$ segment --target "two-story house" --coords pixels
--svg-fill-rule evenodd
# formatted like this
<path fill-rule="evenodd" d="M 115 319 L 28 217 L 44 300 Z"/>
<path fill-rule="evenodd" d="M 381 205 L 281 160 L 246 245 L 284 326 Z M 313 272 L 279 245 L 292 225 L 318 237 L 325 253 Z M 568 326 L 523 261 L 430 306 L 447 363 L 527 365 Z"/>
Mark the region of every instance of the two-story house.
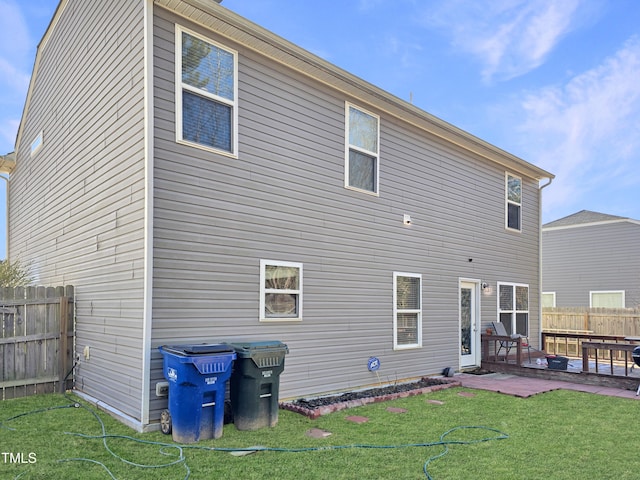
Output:
<path fill-rule="evenodd" d="M 380 358 L 380 379 L 398 381 L 441 372 L 444 367 L 471 368 L 480 365 L 480 327 L 499 318 L 511 329 L 539 338 L 541 181 L 553 175 L 449 124 L 335 66 L 209 0 L 115 0 L 108 2 L 62 0 L 39 47 L 18 136 L 10 192 L 10 257 L 30 263 L 39 284 L 75 284 L 77 309 L 75 389 L 141 431 L 156 422 L 168 399 L 156 396 L 155 385 L 164 379 L 158 345 L 231 340 L 281 340 L 291 349 L 279 387 L 283 399 L 351 389 L 379 382 L 366 366 L 370 356 Z"/>
<path fill-rule="evenodd" d="M 640 306 L 640 221 L 629 218 L 583 210 L 576 213 L 545 224 L 542 229 L 543 301 L 543 306 L 554 307 L 589 307 L 632 308 Z"/>

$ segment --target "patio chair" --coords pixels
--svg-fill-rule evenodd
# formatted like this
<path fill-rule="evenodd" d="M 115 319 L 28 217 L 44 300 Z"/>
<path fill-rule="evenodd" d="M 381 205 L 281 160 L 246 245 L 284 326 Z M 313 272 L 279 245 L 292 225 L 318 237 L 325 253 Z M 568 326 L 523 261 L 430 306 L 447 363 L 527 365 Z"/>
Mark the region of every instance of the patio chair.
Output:
<path fill-rule="evenodd" d="M 521 340 L 521 346 L 527 349 L 529 363 L 531 363 L 530 347 L 530 343 L 527 337 L 519 334 L 513 334 L 509 335 L 506 330 L 504 324 L 500 322 L 492 322 L 492 326 L 494 331 L 496 335 L 509 337 L 513 339 L 509 341 L 499 341 L 499 347 L 496 353 L 496 358 L 501 351 L 504 347 L 506 353 L 505 356 L 505 362 L 507 359 L 510 351 L 513 347 L 517 345 L 518 338 L 522 339 Z"/>

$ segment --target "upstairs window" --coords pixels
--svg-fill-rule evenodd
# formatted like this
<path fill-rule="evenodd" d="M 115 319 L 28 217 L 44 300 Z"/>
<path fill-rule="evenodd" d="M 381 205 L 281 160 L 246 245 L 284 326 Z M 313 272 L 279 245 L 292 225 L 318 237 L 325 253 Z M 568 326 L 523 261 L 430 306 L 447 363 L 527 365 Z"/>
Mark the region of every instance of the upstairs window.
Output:
<path fill-rule="evenodd" d="M 346 108 L 346 148 L 345 171 L 345 187 L 376 195 L 378 194 L 379 176 L 379 117 L 347 103 Z"/>
<path fill-rule="evenodd" d="M 393 273 L 394 285 L 394 349 L 401 349 L 422 347 L 422 310 L 421 287 L 421 275 L 408 273 Z"/>
<path fill-rule="evenodd" d="M 506 228 L 512 230 L 521 231 L 522 207 L 522 182 L 521 178 L 506 174 Z"/>
<path fill-rule="evenodd" d="M 542 306 L 543 308 L 552 307 L 556 307 L 556 292 L 543 292 L 541 298 Z"/>
<path fill-rule="evenodd" d="M 40 132 L 37 136 L 33 141 L 30 147 L 30 155 L 33 156 L 42 148 L 43 144 L 43 132 Z"/>
<path fill-rule="evenodd" d="M 237 53 L 193 33 L 177 28 L 176 33 L 176 118 L 177 138 L 179 142 L 236 156 L 237 152 Z"/>
<path fill-rule="evenodd" d="M 299 263 L 261 260 L 260 321 L 297 320 L 302 320 L 302 274 L 303 266 Z"/>
<path fill-rule="evenodd" d="M 603 308 L 625 308 L 625 291 L 590 291 L 590 307 L 594 308 L 598 307 Z"/>

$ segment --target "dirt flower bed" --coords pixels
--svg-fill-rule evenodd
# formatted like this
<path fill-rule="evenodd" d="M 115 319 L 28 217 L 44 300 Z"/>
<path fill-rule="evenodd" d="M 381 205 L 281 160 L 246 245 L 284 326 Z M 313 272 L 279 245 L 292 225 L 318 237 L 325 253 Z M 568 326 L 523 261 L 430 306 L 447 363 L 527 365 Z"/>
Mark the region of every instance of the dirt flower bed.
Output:
<path fill-rule="evenodd" d="M 378 402 L 387 401 L 425 393 L 455 386 L 460 386 L 460 382 L 452 379 L 425 377 L 414 382 L 345 393 L 338 395 L 334 395 L 309 399 L 304 398 L 279 404 L 281 408 L 302 414 L 312 419 L 318 418 L 319 416 L 341 410 Z"/>

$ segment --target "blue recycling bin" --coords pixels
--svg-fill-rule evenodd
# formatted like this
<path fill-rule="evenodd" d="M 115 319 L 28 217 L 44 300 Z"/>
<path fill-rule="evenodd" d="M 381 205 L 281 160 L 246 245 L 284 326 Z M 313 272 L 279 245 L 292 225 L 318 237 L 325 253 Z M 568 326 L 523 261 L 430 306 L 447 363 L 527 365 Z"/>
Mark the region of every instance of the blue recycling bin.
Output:
<path fill-rule="evenodd" d="M 217 344 L 201 344 L 197 345 L 184 345 L 162 346 L 158 348 L 163 355 L 163 374 L 169 385 L 168 412 L 163 412 L 161 419 L 161 428 L 164 433 L 171 433 L 174 441 L 180 443 L 193 443 L 203 439 L 220 438 L 223 432 L 226 383 L 230 377 L 236 354 L 229 345 Z"/>

